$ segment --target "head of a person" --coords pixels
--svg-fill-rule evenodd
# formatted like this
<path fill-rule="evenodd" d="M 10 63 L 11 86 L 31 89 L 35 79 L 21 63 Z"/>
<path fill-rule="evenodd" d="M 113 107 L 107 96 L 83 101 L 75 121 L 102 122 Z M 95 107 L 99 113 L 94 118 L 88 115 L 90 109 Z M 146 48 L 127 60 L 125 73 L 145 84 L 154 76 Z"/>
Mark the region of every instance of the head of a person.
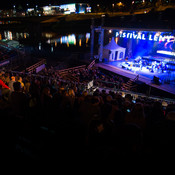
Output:
<path fill-rule="evenodd" d="M 11 80 L 14 81 L 15 81 L 15 76 L 11 76 Z"/>
<path fill-rule="evenodd" d="M 168 113 L 166 117 L 167 120 L 175 121 L 175 111 L 172 111 L 168 112 Z"/>
<path fill-rule="evenodd" d="M 18 78 L 18 81 L 22 82 L 22 77 L 20 75 Z"/>
<path fill-rule="evenodd" d="M 49 95 L 50 93 L 50 88 L 49 87 L 45 87 L 43 90 L 43 94 L 45 95 Z"/>
<path fill-rule="evenodd" d="M 134 106 L 132 110 L 133 117 L 134 116 L 140 118 L 144 117 L 145 116 L 144 113 L 144 108 L 142 103 L 138 102 L 134 105 Z"/>
<path fill-rule="evenodd" d="M 69 96 L 74 97 L 75 97 L 75 93 L 73 89 L 69 89 L 68 92 Z"/>
<path fill-rule="evenodd" d="M 21 83 L 19 82 L 15 82 L 13 83 L 14 91 L 19 92 L 21 89 Z"/>
<path fill-rule="evenodd" d="M 107 95 L 106 98 L 106 102 L 111 103 L 113 99 L 111 95 Z"/>

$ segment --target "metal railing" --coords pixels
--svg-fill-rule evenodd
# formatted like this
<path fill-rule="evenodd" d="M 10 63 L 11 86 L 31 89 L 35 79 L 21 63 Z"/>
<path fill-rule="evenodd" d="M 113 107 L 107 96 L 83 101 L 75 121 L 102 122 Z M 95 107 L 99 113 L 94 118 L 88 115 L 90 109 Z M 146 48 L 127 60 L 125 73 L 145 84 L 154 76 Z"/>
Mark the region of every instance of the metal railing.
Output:
<path fill-rule="evenodd" d="M 82 66 L 78 66 L 70 68 L 58 70 L 56 70 L 57 73 L 61 75 L 62 74 L 66 74 L 71 72 L 72 71 L 81 70 L 86 68 L 86 65 L 80 65 Z"/>
<path fill-rule="evenodd" d="M 42 59 L 42 60 L 27 68 L 26 67 L 27 72 L 32 73 L 36 70 L 36 68 L 44 64 L 46 64 L 46 59 Z"/>

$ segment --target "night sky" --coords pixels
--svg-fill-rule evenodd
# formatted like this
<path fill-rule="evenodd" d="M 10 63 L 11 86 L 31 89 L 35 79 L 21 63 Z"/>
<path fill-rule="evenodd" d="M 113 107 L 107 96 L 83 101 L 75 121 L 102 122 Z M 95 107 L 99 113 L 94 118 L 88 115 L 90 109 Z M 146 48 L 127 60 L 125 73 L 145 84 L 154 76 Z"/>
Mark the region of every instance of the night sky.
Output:
<path fill-rule="evenodd" d="M 25 4 L 29 4 L 29 7 L 35 7 L 35 5 L 41 6 L 50 5 L 48 4 L 54 5 L 58 5 L 68 3 L 88 3 L 93 7 L 94 4 L 101 4 L 105 6 L 109 6 L 111 4 L 116 3 L 121 1 L 122 2 L 128 6 L 133 2 L 131 1 L 143 1 L 141 0 L 6 0 L 2 2 L 1 1 L 0 9 L 13 8 L 13 5 L 16 5 L 16 7 L 19 7 L 19 4 L 22 8 L 26 8 L 28 6 Z M 160 0 L 145 0 L 145 2 L 150 2 L 154 3 Z M 162 2 L 165 1 L 170 1 L 170 0 L 162 0 Z M 171 0 L 171 1 L 175 3 L 175 0 Z"/>
<path fill-rule="evenodd" d="M 105 4 L 103 5 L 111 4 L 115 2 L 115 3 L 120 1 L 125 2 L 123 1 L 128 2 L 126 3 L 133 1 L 131 0 L 107 0 L 109 1 L 103 0 L 6 0 L 2 3 L 1 4 L 0 9 L 9 8 L 13 8 L 13 5 L 16 5 L 17 8 L 19 5 L 23 7 L 24 9 L 26 6 L 26 4 L 29 4 L 29 7 L 34 7 L 35 5 L 42 6 L 51 4 L 52 5 L 56 5 L 68 3 L 75 3 L 73 2 L 82 3 L 89 3 L 90 5 L 97 4 Z"/>

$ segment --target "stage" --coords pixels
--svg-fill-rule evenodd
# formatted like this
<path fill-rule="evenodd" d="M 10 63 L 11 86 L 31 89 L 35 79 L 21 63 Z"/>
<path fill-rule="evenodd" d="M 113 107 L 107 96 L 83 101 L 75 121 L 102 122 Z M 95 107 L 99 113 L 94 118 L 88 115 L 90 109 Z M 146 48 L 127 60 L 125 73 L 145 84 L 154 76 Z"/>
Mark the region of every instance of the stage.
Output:
<path fill-rule="evenodd" d="M 150 87 L 155 87 L 151 89 L 156 91 L 158 95 L 163 91 L 167 92 L 168 96 L 174 95 L 175 93 L 175 39 L 174 30 L 156 29 L 140 29 L 122 28 L 104 27 L 99 31 L 99 42 L 98 55 L 97 57 L 100 62 L 95 65 L 101 68 L 115 73 L 133 80 L 138 74 L 139 76 L 138 80 L 144 83 Z"/>
<path fill-rule="evenodd" d="M 123 61 L 115 61 L 111 62 L 104 62 L 96 63 L 95 66 L 112 72 L 130 79 L 134 79 L 138 74 L 139 76 L 138 80 L 150 86 L 164 91 L 170 93 L 174 95 L 175 93 L 175 83 L 172 83 L 168 84 L 164 83 L 164 82 L 159 85 L 156 84 L 152 82 L 154 76 L 156 76 L 163 80 L 164 79 L 170 77 L 169 73 L 168 72 L 160 73 L 154 72 L 156 73 L 152 73 L 148 71 L 147 72 L 137 69 L 139 70 L 133 70 L 135 71 L 124 69 L 126 68 L 122 68 L 122 65 Z M 171 74 L 171 78 L 175 77 L 175 72 L 172 72 Z"/>

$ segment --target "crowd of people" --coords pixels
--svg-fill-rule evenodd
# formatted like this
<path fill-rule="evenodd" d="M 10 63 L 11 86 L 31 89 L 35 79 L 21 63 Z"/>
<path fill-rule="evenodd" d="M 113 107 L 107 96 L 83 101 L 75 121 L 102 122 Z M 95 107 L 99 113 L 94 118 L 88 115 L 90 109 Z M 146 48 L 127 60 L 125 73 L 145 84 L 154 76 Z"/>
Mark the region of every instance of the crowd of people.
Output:
<path fill-rule="evenodd" d="M 87 159 L 90 163 L 114 161 L 128 161 L 134 158 L 141 159 L 155 159 L 164 156 L 175 155 L 174 147 L 175 135 L 175 103 L 167 103 L 163 106 L 163 101 L 159 101 L 146 97 L 138 97 L 136 98 L 129 94 L 123 95 L 117 91 L 109 91 L 96 89 L 93 93 L 88 91 L 82 83 L 89 77 L 89 81 L 93 76 L 93 79 L 104 80 L 123 81 L 121 77 L 116 76 L 110 78 L 96 69 L 86 70 L 77 73 L 78 82 L 70 81 L 66 81 L 59 76 L 53 69 L 42 71 L 39 75 L 23 74 L 6 71 L 0 73 L 0 102 L 1 124 L 5 131 L 3 144 L 5 148 L 3 151 L 7 155 L 27 160 L 41 160 L 50 161 L 59 156 L 64 163 L 68 160 L 74 161 L 75 156 L 80 162 Z"/>

